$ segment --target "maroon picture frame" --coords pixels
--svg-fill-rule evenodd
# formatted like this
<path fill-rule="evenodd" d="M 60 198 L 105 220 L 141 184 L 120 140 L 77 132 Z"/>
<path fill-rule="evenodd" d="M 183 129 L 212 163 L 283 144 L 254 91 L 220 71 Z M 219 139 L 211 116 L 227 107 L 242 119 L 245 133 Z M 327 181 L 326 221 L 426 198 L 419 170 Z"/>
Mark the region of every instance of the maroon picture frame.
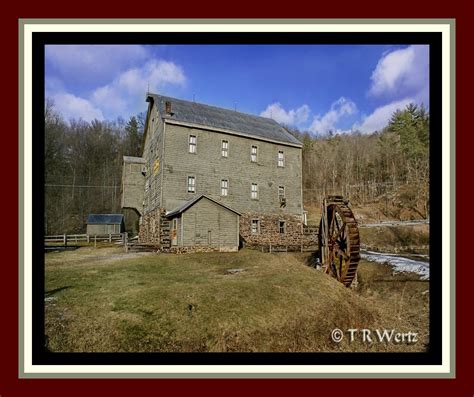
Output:
<path fill-rule="evenodd" d="M 0 352 L 0 396 L 76 396 L 111 395 L 115 396 L 195 394 L 237 396 L 250 393 L 266 395 L 295 395 L 299 394 L 369 396 L 437 395 L 474 396 L 474 344 L 473 340 L 474 296 L 471 284 L 474 278 L 469 239 L 471 233 L 469 206 L 473 166 L 469 160 L 473 146 L 473 128 L 468 119 L 471 113 L 473 78 L 471 15 L 466 4 L 454 3 L 438 5 L 433 2 L 412 2 L 404 1 L 391 4 L 376 2 L 341 4 L 315 2 L 311 5 L 275 3 L 239 2 L 235 9 L 224 12 L 221 2 L 206 3 L 195 2 L 179 6 L 168 3 L 123 4 L 108 2 L 86 2 L 78 4 L 68 3 L 72 6 L 67 12 L 63 1 L 40 2 L 29 5 L 19 3 L 4 11 L 2 27 L 4 52 L 2 67 L 4 79 L 3 112 L 5 124 L 3 130 L 3 192 L 2 196 L 4 243 L 4 259 L 1 264 L 0 290 L 1 314 L 0 333 L 2 344 Z M 456 248 L 456 307 L 456 379 L 20 379 L 18 356 L 18 245 L 10 243 L 11 238 L 18 240 L 18 43 L 18 18 L 248 18 L 250 14 L 255 18 L 456 18 L 456 96 Z"/>

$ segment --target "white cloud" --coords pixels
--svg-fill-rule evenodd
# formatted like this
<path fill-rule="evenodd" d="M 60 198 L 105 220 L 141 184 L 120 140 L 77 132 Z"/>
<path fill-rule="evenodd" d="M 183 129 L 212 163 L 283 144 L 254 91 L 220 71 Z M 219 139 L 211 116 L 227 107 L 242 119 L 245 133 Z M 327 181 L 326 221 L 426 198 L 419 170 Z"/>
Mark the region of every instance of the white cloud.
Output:
<path fill-rule="evenodd" d="M 145 46 L 138 45 L 47 45 L 45 51 L 46 64 L 50 64 L 58 75 L 69 83 L 79 83 L 91 86 L 104 83 L 123 70 L 144 62 L 151 55 Z"/>
<path fill-rule="evenodd" d="M 330 110 L 323 115 L 319 115 L 314 117 L 313 121 L 309 129 L 313 133 L 319 135 L 326 135 L 329 131 L 340 132 L 344 132 L 337 128 L 337 123 L 343 118 L 351 115 L 357 112 L 357 107 L 355 103 L 349 99 L 342 97 L 336 101 L 332 103 Z"/>
<path fill-rule="evenodd" d="M 46 95 L 54 100 L 56 108 L 66 119 L 81 118 L 87 121 L 95 119 L 114 119 L 118 117 L 127 118 L 132 114 L 145 110 L 145 95 L 149 86 L 150 92 L 160 92 L 169 85 L 176 86 L 184 86 L 186 82 L 186 77 L 181 67 L 172 62 L 157 59 L 146 62 L 141 68 L 131 68 L 122 72 L 108 84 L 95 89 L 91 94 L 83 97 L 71 94 L 57 78 L 51 78 L 47 80 L 46 89 Z"/>
<path fill-rule="evenodd" d="M 410 103 L 424 103 L 427 107 L 429 104 L 429 47 L 421 45 L 413 45 L 406 48 L 392 51 L 385 54 L 381 57 L 371 76 L 371 84 L 368 92 L 370 96 L 390 102 L 378 107 L 369 115 L 362 118 L 361 122 L 354 124 L 353 130 L 357 130 L 363 133 L 371 133 L 382 130 L 388 123 L 393 113 L 398 110 L 402 110 Z"/>
<path fill-rule="evenodd" d="M 127 117 L 128 113 L 137 111 L 143 108 L 144 97 L 148 89 L 152 92 L 161 92 L 166 85 L 184 86 L 186 81 L 185 75 L 181 67 L 172 62 L 160 60 L 151 60 L 139 68 L 133 68 L 125 71 L 116 77 L 111 83 L 96 89 L 91 96 L 91 101 L 98 107 L 104 110 L 107 116 L 114 118 L 118 116 Z"/>
<path fill-rule="evenodd" d="M 296 110 L 292 109 L 288 111 L 285 110 L 280 103 L 275 103 L 268 105 L 266 109 L 259 114 L 263 117 L 271 118 L 280 123 L 292 126 L 297 126 L 305 123 L 308 119 L 310 111 L 310 107 L 305 104 L 300 107 Z"/>
<path fill-rule="evenodd" d="M 83 98 L 81 98 L 69 93 L 62 92 L 52 95 L 55 107 L 62 115 L 66 120 L 75 119 L 82 119 L 86 121 L 91 121 L 95 119 L 102 120 L 104 119 L 103 112 L 89 101 Z"/>
<path fill-rule="evenodd" d="M 383 128 L 387 126 L 389 120 L 394 112 L 398 110 L 403 110 L 410 102 L 415 102 L 413 98 L 405 98 L 405 99 L 393 102 L 383 106 L 376 108 L 374 112 L 368 116 L 364 117 L 361 124 L 356 124 L 353 126 L 353 130 L 357 130 L 365 134 L 373 133 L 373 132 L 382 130 Z"/>
<path fill-rule="evenodd" d="M 429 93 L 429 47 L 424 45 L 413 45 L 406 48 L 397 50 L 384 54 L 378 63 L 371 76 L 371 85 L 369 89 L 369 95 L 376 97 L 388 98 L 392 100 L 399 100 L 409 96 L 414 97 L 420 102 L 428 103 Z"/>

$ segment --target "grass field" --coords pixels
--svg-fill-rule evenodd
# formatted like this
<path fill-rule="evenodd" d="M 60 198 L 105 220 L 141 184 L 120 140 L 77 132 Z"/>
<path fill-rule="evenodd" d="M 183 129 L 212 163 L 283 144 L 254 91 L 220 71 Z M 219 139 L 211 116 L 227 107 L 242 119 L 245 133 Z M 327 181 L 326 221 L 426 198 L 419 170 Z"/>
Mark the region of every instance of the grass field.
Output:
<path fill-rule="evenodd" d="M 330 277 L 308 266 L 311 254 L 289 253 L 270 254 L 247 250 L 236 253 L 195 254 L 181 255 L 144 253 L 126 254 L 119 248 L 102 248 L 82 247 L 75 251 L 47 253 L 46 258 L 45 329 L 51 351 L 111 352 L 122 351 L 144 352 L 157 351 L 260 351 L 424 351 L 428 342 L 428 283 L 411 274 L 393 275 L 390 267 L 362 261 L 360 265 L 358 289 L 347 289 Z M 402 332 L 414 331 L 420 335 L 417 344 L 364 343 L 358 340 L 350 344 L 347 337 L 339 345 L 331 340 L 330 333 L 336 327 L 345 330 L 349 328 L 392 329 Z M 229 273 L 229 269 L 243 270 Z"/>

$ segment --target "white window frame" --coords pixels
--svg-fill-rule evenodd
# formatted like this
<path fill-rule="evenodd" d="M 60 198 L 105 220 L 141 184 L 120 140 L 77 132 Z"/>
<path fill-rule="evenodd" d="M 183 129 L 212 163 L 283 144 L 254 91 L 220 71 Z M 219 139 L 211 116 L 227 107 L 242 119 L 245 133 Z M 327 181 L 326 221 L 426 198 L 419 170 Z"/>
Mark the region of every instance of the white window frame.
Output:
<path fill-rule="evenodd" d="M 257 163 L 258 161 L 258 146 L 256 145 L 251 145 L 251 147 L 250 158 L 251 162 Z M 254 150 L 255 148 L 255 152 Z"/>
<path fill-rule="evenodd" d="M 221 156 L 225 158 L 228 158 L 229 150 L 229 141 L 227 140 L 222 140 L 221 143 Z"/>
<path fill-rule="evenodd" d="M 279 220 L 279 234 L 286 234 L 286 221 L 284 220 Z M 282 223 L 283 225 L 283 233 L 282 230 Z"/>
<path fill-rule="evenodd" d="M 225 197 L 228 196 L 229 186 L 229 180 L 227 179 L 221 179 L 221 183 L 220 190 L 221 188 L 221 193 L 220 195 Z"/>
<path fill-rule="evenodd" d="M 258 200 L 259 196 L 259 192 L 258 185 L 257 183 L 252 183 L 251 186 L 251 199 L 254 200 Z"/>
<path fill-rule="evenodd" d="M 187 193 L 192 193 L 192 194 L 196 193 L 196 180 L 195 176 L 190 175 L 188 176 L 187 177 Z M 192 182 L 192 183 L 189 182 L 193 181 Z"/>
<path fill-rule="evenodd" d="M 260 220 L 258 219 L 252 219 L 251 222 L 251 234 L 253 235 L 260 234 Z M 256 227 L 254 230 L 254 225 L 256 225 Z"/>
<path fill-rule="evenodd" d="M 278 196 L 279 200 L 282 198 L 286 198 L 286 191 L 285 186 L 280 185 L 279 187 L 278 185 Z M 283 194 L 280 194 L 280 192 L 282 189 Z"/>
<path fill-rule="evenodd" d="M 188 138 L 188 152 L 192 154 L 196 154 L 197 152 L 197 135 L 190 134 Z"/>
<path fill-rule="evenodd" d="M 285 160 L 284 151 L 280 150 L 278 152 L 278 157 L 277 159 L 278 163 L 278 167 L 283 168 L 285 167 Z"/>

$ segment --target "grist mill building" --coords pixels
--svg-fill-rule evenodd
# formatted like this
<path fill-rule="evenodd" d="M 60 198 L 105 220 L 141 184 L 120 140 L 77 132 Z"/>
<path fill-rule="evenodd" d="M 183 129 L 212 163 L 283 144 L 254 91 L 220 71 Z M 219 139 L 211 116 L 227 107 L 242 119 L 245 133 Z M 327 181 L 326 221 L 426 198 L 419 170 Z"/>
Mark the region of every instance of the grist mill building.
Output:
<path fill-rule="evenodd" d="M 123 161 L 122 208 L 133 208 L 140 216 L 139 239 L 142 244 L 153 244 L 164 250 L 196 250 L 237 251 L 239 246 L 280 245 L 300 246 L 306 242 L 303 232 L 304 216 L 302 200 L 302 144 L 274 120 L 198 103 L 148 93 L 146 99 L 148 103 L 142 157 L 125 156 Z"/>

